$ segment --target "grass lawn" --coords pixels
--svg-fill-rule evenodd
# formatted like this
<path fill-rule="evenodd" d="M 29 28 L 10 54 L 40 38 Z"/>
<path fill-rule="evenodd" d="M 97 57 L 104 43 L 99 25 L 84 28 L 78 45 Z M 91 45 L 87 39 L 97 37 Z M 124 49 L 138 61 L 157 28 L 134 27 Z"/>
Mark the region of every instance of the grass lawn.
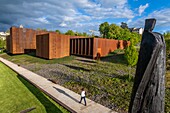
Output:
<path fill-rule="evenodd" d="M 34 63 L 45 64 L 50 64 L 59 63 L 64 61 L 65 62 L 70 61 L 75 57 L 65 57 L 61 59 L 57 59 L 49 60 L 37 57 L 35 57 L 35 53 L 26 54 L 16 55 L 8 55 L 5 53 L 4 53 L 0 55 L 1 56 L 4 58 L 17 64 L 26 64 L 26 65 L 30 63 Z"/>
<path fill-rule="evenodd" d="M 135 67 L 131 68 L 131 71 L 130 69 L 127 65 L 126 61 L 123 55 L 123 51 L 116 51 L 103 58 L 99 62 L 87 59 L 80 58 L 80 59 L 75 56 L 72 56 L 59 59 L 49 60 L 41 59 L 36 57 L 35 58 L 33 54 L 29 55 L 16 55 L 12 56 L 5 54 L 0 55 L 0 56 L 17 64 L 19 64 L 23 67 L 36 73 L 47 78 L 51 78 L 56 80 L 58 84 L 59 84 L 75 92 L 80 93 L 82 87 L 84 87 L 87 92 L 87 97 L 94 101 L 103 105 L 109 108 L 122 113 L 126 113 L 129 105 L 131 92 L 133 84 L 133 76 L 127 76 L 129 72 L 133 75 L 135 74 Z M 165 103 L 165 107 L 166 113 L 170 113 L 170 89 L 167 83 L 166 93 Z M 170 76 L 169 72 L 167 72 L 167 77 Z M 169 80 L 166 82 L 168 83 L 170 79 L 166 79 Z"/>
<path fill-rule="evenodd" d="M 23 110 L 25 110 L 29 108 L 35 107 L 36 109 L 33 110 L 29 113 L 68 113 L 68 111 L 62 107 L 60 106 L 51 99 L 44 94 L 39 90 L 29 83 L 24 79 L 18 75 L 2 63 L 0 61 L 0 99 L 0 113 L 18 113 Z"/>

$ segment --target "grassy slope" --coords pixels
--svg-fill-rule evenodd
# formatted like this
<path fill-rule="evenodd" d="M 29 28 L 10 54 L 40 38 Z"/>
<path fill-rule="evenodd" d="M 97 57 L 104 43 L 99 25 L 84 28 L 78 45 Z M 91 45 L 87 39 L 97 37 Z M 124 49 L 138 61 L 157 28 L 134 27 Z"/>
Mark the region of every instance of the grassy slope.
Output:
<path fill-rule="evenodd" d="M 132 84 L 133 86 L 133 78 L 129 78 L 127 75 L 129 71 L 129 69 L 126 64 L 126 62 L 122 54 L 117 54 L 113 53 L 104 58 L 100 59 L 103 61 L 97 62 L 89 62 L 81 60 L 77 60 L 76 61 L 74 57 L 68 57 L 63 59 L 47 60 L 41 59 L 27 55 L 20 55 L 10 56 L 5 54 L 1 56 L 18 64 L 27 65 L 31 64 L 31 63 L 39 65 L 46 65 L 44 69 L 39 68 L 33 72 L 36 72 L 41 69 L 44 74 L 44 70 L 52 69 L 56 69 L 55 65 L 54 68 L 52 65 L 56 63 L 56 64 L 60 64 L 59 66 L 57 71 L 54 71 L 56 74 L 55 76 L 57 77 L 57 73 L 60 69 L 65 71 L 61 71 L 62 75 L 67 75 L 68 78 L 69 76 L 69 81 L 66 81 L 63 85 L 68 88 L 78 93 L 80 92 L 81 87 L 85 87 L 88 93 L 87 94 L 88 98 L 89 98 L 106 106 L 115 110 L 119 110 L 120 112 L 127 111 L 130 99 Z M 170 89 L 166 88 L 166 112 L 170 112 Z M 135 68 L 134 69 L 133 67 L 131 72 L 134 76 Z M 66 79 L 59 76 L 60 77 L 55 79 Z M 52 64 L 47 66 L 46 64 Z M 50 75 L 50 72 L 46 73 Z"/>
<path fill-rule="evenodd" d="M 50 99 L 40 91 L 32 85 L 27 82 L 27 81 L 20 77 L 14 72 L 4 65 L 5 64 L 0 63 L 0 98 L 1 96 L 0 103 L 1 107 L 0 108 L 0 113 L 17 113 L 21 111 L 32 107 L 37 107 L 29 113 L 60 113 L 64 112 L 67 113 L 67 111 L 63 108 Z"/>
<path fill-rule="evenodd" d="M 34 53 L 28 54 L 30 55 L 25 54 L 17 55 L 8 55 L 5 53 L 4 53 L 0 55 L 1 56 L 4 58 L 9 60 L 17 64 L 26 64 L 33 63 L 46 64 L 50 64 L 59 63 L 65 61 L 67 62 L 68 61 L 73 59 L 73 57 L 65 57 L 61 59 L 58 59 L 48 60 L 37 57 L 33 57 L 36 55 Z"/>

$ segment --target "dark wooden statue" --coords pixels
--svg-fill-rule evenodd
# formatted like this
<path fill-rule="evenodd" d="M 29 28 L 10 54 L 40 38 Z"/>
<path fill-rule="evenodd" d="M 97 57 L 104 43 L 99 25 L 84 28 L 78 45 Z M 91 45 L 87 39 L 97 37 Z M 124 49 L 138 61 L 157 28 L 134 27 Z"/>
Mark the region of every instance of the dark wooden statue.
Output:
<path fill-rule="evenodd" d="M 165 85 L 165 72 L 166 50 L 164 38 L 161 34 L 153 32 L 152 31 L 154 28 L 156 21 L 156 19 L 146 19 L 145 22 L 145 26 L 144 31 L 142 37 L 141 45 L 139 55 L 135 77 L 134 83 L 132 91 L 131 100 L 129 108 L 129 113 L 164 113 L 164 105 Z"/>

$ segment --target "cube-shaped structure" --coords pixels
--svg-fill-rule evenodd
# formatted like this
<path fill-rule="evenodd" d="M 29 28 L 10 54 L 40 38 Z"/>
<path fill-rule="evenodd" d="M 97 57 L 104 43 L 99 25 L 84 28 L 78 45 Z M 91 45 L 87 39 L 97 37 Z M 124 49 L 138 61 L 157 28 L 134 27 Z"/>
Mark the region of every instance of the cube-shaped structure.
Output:
<path fill-rule="evenodd" d="M 25 51 L 32 50 L 36 50 L 36 35 L 39 34 L 44 33 L 44 31 L 37 31 L 32 29 L 24 28 L 11 27 L 10 30 L 10 36 L 7 36 L 6 45 L 7 43 L 7 51 L 12 54 L 22 54 L 27 52 Z"/>
<path fill-rule="evenodd" d="M 36 56 L 48 59 L 61 58 L 67 56 L 71 55 L 70 54 L 70 36 L 56 33 L 47 33 L 45 34 L 37 35 L 36 38 Z"/>

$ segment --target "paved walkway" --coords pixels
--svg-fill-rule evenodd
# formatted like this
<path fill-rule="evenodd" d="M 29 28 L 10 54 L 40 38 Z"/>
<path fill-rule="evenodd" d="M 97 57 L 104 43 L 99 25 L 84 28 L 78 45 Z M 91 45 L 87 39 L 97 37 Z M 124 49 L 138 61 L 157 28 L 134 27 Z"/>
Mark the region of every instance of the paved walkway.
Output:
<path fill-rule="evenodd" d="M 0 61 L 1 61 L 13 70 L 18 73 L 18 74 L 26 79 L 34 85 L 45 93 L 56 101 L 56 102 L 60 104 L 71 112 L 76 113 L 117 113 L 89 99 L 86 99 L 87 103 L 87 106 L 85 106 L 82 104 L 78 103 L 80 99 L 80 95 L 74 92 L 59 85 L 53 83 L 45 78 L 30 71 L 15 64 L 0 57 Z M 82 102 L 84 102 L 83 100 Z"/>

